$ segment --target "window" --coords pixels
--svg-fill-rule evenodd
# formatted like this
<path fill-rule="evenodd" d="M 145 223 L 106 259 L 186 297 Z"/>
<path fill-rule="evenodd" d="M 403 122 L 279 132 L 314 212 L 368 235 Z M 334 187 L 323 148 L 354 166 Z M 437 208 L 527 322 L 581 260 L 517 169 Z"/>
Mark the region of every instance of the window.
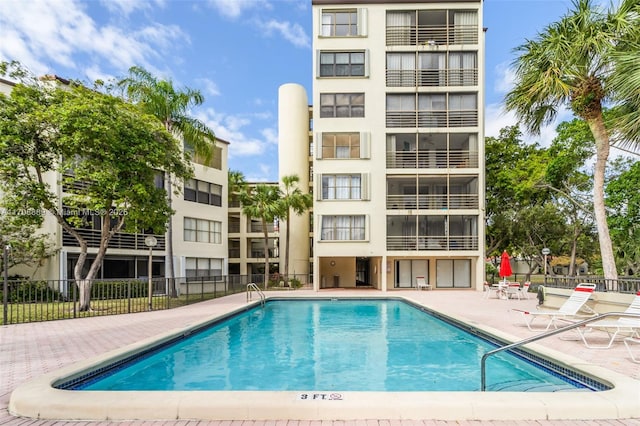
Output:
<path fill-rule="evenodd" d="M 188 143 L 186 141 L 183 143 L 184 151 L 191 156 L 194 163 L 217 169 L 222 171 L 222 155 L 223 151 L 221 147 L 215 146 L 213 147 L 211 157 L 207 163 L 204 158 L 200 156 L 195 154 L 194 148 Z"/>
<path fill-rule="evenodd" d="M 341 117 L 364 117 L 364 93 L 332 93 L 328 94 L 320 94 L 320 118 Z"/>
<path fill-rule="evenodd" d="M 222 259 L 197 258 L 187 257 L 185 260 L 185 273 L 187 278 L 205 277 L 210 278 L 217 278 L 222 276 Z"/>
<path fill-rule="evenodd" d="M 360 133 L 322 133 L 322 147 L 321 158 L 325 159 L 352 158 L 350 159 L 360 158 L 361 147 L 360 146 Z"/>
<path fill-rule="evenodd" d="M 321 32 L 322 36 L 346 37 L 358 35 L 358 17 L 357 10 L 353 9 L 348 10 L 322 11 L 322 28 Z"/>
<path fill-rule="evenodd" d="M 389 94 L 386 98 L 386 123 L 387 127 L 416 127 L 416 99 L 414 94 Z"/>
<path fill-rule="evenodd" d="M 449 85 L 454 86 L 470 86 L 477 85 L 477 52 L 451 52 L 449 55 Z"/>
<path fill-rule="evenodd" d="M 365 238 L 365 215 L 343 216 L 339 216 L 322 216 L 321 240 L 326 241 L 336 240 L 359 241 L 363 241 Z"/>
<path fill-rule="evenodd" d="M 415 86 L 416 60 L 414 53 L 387 53 L 386 60 L 386 84 L 390 87 L 410 87 Z"/>
<path fill-rule="evenodd" d="M 184 200 L 217 206 L 222 206 L 222 186 L 216 184 L 194 179 L 189 179 L 184 182 Z"/>
<path fill-rule="evenodd" d="M 319 61 L 320 65 L 319 74 L 320 77 L 365 76 L 365 54 L 364 50 L 359 52 L 320 52 L 320 56 Z"/>
<path fill-rule="evenodd" d="M 220 244 L 222 240 L 222 223 L 217 221 L 210 221 L 208 220 L 184 217 L 184 241 L 201 242 L 207 243 Z"/>
<path fill-rule="evenodd" d="M 345 175 L 322 175 L 322 200 L 357 200 L 361 199 L 361 174 Z"/>

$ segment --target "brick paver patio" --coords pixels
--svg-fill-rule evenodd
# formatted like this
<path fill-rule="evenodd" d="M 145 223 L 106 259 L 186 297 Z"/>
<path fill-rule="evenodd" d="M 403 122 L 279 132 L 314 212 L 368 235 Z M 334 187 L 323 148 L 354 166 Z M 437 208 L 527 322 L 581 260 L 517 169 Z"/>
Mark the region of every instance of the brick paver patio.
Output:
<path fill-rule="evenodd" d="M 246 295 L 242 293 L 177 309 L 144 313 L 13 325 L 0 327 L 0 425 L 94 426 L 111 424 L 126 425 L 160 425 L 281 426 L 382 426 L 459 425 L 640 425 L 640 419 L 618 419 L 555 421 L 436 421 L 427 419 L 405 420 L 384 419 L 361 421 L 297 421 L 293 420 L 271 421 L 166 421 L 159 422 L 139 421 L 104 422 L 72 421 L 47 421 L 13 417 L 8 413 L 7 408 L 12 390 L 25 381 L 56 369 L 170 330 L 183 327 L 209 316 L 228 311 L 232 307 L 246 304 Z M 469 321 L 491 327 L 520 339 L 535 335 L 527 329 L 518 314 L 511 312 L 510 308 L 535 309 L 537 299 L 515 300 L 484 299 L 482 293 L 470 291 L 412 291 L 388 292 L 389 295 L 405 295 L 443 313 L 464 317 Z M 623 344 L 619 342 L 607 350 L 587 349 L 581 341 L 563 340 L 557 335 L 536 343 L 640 380 L 640 364 L 632 362 Z M 383 292 L 370 290 L 322 290 L 322 295 L 356 295 L 371 291 L 383 297 Z M 300 296 L 317 293 L 305 289 L 283 294 Z M 640 381 L 637 400 L 640 406 Z"/>

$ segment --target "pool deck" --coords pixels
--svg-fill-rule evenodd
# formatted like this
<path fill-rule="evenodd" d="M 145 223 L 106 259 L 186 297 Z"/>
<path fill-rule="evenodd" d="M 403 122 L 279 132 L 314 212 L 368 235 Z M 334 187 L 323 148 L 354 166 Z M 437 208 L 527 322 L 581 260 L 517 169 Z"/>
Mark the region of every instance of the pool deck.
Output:
<path fill-rule="evenodd" d="M 576 414 L 565 420 L 508 420 L 509 412 L 517 413 L 521 408 L 518 400 L 506 400 L 498 420 L 451 420 L 382 418 L 364 415 L 365 420 L 303 420 L 287 419 L 262 421 L 246 420 L 201 420 L 151 421 L 147 420 L 95 421 L 42 420 L 10 416 L 8 408 L 12 391 L 28 382 L 61 369 L 75 366 L 108 352 L 192 325 L 210 317 L 224 314 L 247 305 L 246 295 L 242 293 L 175 309 L 134 314 L 0 326 L 0 426 L 17 425 L 67 426 L 126 425 L 152 425 L 289 426 L 352 426 L 475 425 L 640 425 L 640 417 L 595 419 L 580 415 L 589 411 L 591 407 L 572 407 Z M 485 299 L 482 292 L 452 290 L 448 291 L 396 291 L 384 293 L 376 290 L 323 290 L 319 292 L 300 290 L 288 292 L 267 292 L 267 297 L 278 296 L 344 297 L 402 296 L 447 315 L 495 330 L 502 336 L 509 336 L 517 340 L 536 335 L 527 329 L 520 315 L 510 309 L 535 310 L 537 299 L 520 300 Z M 608 349 L 587 349 L 581 341 L 561 339 L 557 334 L 534 344 L 579 360 L 598 369 L 603 369 L 635 380 L 630 392 L 640 408 L 640 363 L 633 363 L 624 345 L 620 341 Z M 562 399 L 567 393 L 557 395 Z"/>

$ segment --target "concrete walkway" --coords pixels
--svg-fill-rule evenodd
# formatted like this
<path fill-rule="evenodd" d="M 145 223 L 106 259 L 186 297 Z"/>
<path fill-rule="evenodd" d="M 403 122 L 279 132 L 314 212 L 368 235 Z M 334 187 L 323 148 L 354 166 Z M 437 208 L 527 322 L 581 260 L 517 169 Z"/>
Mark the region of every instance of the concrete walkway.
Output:
<path fill-rule="evenodd" d="M 478 425 L 640 425 L 640 419 L 618 419 L 558 421 L 465 421 L 401 420 L 387 419 L 360 421 L 297 421 L 293 420 L 271 421 L 182 421 L 168 422 L 130 421 L 114 422 L 46 421 L 13 417 L 7 412 L 11 391 L 23 382 L 68 365 L 170 330 L 180 328 L 215 314 L 227 312 L 235 307 L 246 305 L 246 295 L 242 293 L 177 309 L 134 314 L 13 325 L 0 327 L 0 425 L 92 426 L 109 424 L 130 425 L 187 425 L 254 426 L 260 425 L 287 426 L 351 426 Z M 427 306 L 443 313 L 462 317 L 511 335 L 516 339 L 535 335 L 525 327 L 520 316 L 509 310 L 513 308 L 533 310 L 538 301 L 533 298 L 526 300 L 484 299 L 482 293 L 470 291 L 410 291 L 391 292 L 387 295 L 402 295 L 423 303 Z M 640 380 L 640 364 L 632 362 L 623 344 L 617 343 L 607 350 L 588 349 L 579 341 L 564 340 L 557 336 L 552 336 L 538 344 Z M 385 293 L 373 290 L 323 290 L 319 294 L 329 296 L 375 294 L 383 297 Z M 307 289 L 293 292 L 268 292 L 268 296 L 281 294 L 288 296 L 319 295 Z M 640 384 L 638 390 L 638 403 L 640 406 Z"/>

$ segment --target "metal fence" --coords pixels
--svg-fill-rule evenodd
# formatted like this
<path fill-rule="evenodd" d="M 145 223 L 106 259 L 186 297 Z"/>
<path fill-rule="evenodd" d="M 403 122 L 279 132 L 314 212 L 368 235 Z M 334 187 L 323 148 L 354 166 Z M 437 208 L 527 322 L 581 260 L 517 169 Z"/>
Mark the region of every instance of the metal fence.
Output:
<path fill-rule="evenodd" d="M 3 325 L 31 322 L 144 312 L 174 308 L 245 291 L 248 283 L 254 282 L 263 288 L 264 274 L 236 275 L 205 277 L 184 277 L 171 280 L 166 278 L 142 279 L 128 279 L 92 280 L 90 295 L 90 310 L 82 310 L 80 304 L 80 293 L 75 280 L 33 280 L 17 279 L 4 281 L 0 288 L 1 312 Z M 293 289 L 305 286 L 310 282 L 309 276 L 292 276 L 288 281 L 279 276 L 270 276 L 268 289 Z"/>
<path fill-rule="evenodd" d="M 515 274 L 507 278 L 508 281 L 524 282 L 527 281 L 531 282 L 533 290 L 538 285 L 543 285 L 548 287 L 574 289 L 578 283 L 591 283 L 596 284 L 596 291 L 605 292 L 612 292 L 634 294 L 640 291 L 640 278 L 624 277 L 613 280 L 608 280 L 601 276 L 589 275 L 569 276 L 536 274 Z M 496 274 L 487 276 L 487 281 L 491 283 L 495 283 L 503 279 Z"/>

